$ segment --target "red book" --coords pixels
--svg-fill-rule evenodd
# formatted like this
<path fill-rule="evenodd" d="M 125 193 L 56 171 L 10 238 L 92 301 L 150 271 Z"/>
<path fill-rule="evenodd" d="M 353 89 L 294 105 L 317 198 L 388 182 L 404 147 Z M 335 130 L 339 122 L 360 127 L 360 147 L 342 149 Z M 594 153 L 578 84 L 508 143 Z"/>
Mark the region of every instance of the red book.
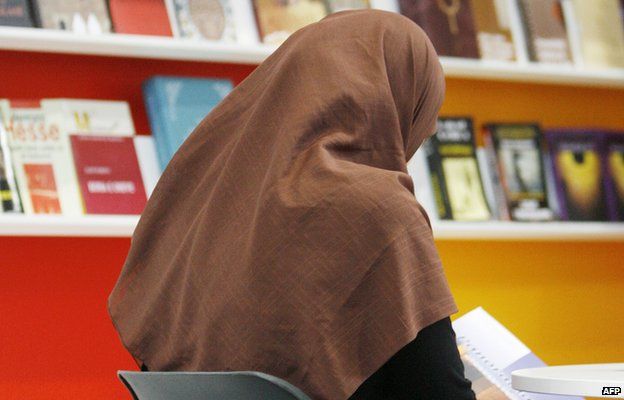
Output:
<path fill-rule="evenodd" d="M 75 166 L 85 208 L 87 214 L 141 214 L 147 201 L 146 194 L 132 137 L 126 136 L 78 135 L 71 134 L 70 137 Z"/>
<path fill-rule="evenodd" d="M 169 19 L 165 5 L 163 0 L 110 0 L 109 3 L 110 12 L 115 32 L 120 33 L 164 36 L 172 36 L 172 32 Z"/>

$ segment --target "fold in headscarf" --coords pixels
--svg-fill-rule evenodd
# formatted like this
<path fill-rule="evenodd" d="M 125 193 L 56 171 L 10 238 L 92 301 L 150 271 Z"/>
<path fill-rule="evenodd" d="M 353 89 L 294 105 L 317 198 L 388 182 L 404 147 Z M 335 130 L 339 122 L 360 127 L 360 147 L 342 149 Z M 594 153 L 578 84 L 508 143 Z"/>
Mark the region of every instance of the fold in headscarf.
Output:
<path fill-rule="evenodd" d="M 406 163 L 426 137 L 433 134 L 444 91 L 443 74 L 436 53 L 423 31 L 407 18 L 382 10 L 340 11 L 296 32 L 222 101 L 187 138 L 165 169 L 138 223 L 120 276 L 108 300 L 108 310 L 124 346 L 138 363 L 159 371 L 210 371 L 255 370 L 278 376 L 301 388 L 314 399 L 347 399 L 366 379 L 427 325 L 458 311 L 433 242 L 428 217 L 416 199 Z"/>

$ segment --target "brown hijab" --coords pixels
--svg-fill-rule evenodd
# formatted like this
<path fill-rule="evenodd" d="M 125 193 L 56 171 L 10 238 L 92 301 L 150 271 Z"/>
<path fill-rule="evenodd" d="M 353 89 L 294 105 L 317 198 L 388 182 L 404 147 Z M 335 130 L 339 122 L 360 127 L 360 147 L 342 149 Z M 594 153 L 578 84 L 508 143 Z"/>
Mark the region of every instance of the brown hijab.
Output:
<path fill-rule="evenodd" d="M 457 311 L 436 250 L 426 214 L 415 198 L 406 163 L 425 138 L 433 133 L 444 90 L 443 74 L 434 48 L 421 29 L 406 17 L 384 11 L 360 10 L 335 13 L 296 32 L 212 111 L 186 139 L 163 173 L 137 225 L 121 275 L 108 300 L 108 310 L 124 345 L 138 363 L 159 371 L 207 371 L 254 370 L 276 375 L 301 388 L 314 399 L 347 399 L 361 383 L 426 326 Z"/>

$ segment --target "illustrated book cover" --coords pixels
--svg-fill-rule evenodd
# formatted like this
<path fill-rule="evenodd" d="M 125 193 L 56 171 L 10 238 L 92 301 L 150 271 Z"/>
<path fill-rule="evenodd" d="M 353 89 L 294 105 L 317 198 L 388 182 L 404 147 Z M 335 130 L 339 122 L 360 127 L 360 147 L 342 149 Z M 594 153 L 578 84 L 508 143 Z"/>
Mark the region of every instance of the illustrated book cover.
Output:
<path fill-rule="evenodd" d="M 267 44 L 278 45 L 287 39 L 290 34 L 303 27 L 311 23 L 318 21 L 327 15 L 328 11 L 326 3 L 322 0 L 302 0 L 294 1 L 272 0 L 253 0 L 254 11 L 261 41 Z"/>

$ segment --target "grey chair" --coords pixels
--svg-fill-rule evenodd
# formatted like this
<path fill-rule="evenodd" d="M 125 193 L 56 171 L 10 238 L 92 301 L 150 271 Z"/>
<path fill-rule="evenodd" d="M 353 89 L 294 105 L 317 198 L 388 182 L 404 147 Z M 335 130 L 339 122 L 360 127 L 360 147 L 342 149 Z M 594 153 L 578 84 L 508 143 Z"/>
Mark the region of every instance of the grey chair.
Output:
<path fill-rule="evenodd" d="M 131 393 L 135 400 L 311 400 L 303 391 L 284 380 L 268 374 L 254 371 L 212 372 L 158 372 L 118 371 L 118 376 Z"/>

